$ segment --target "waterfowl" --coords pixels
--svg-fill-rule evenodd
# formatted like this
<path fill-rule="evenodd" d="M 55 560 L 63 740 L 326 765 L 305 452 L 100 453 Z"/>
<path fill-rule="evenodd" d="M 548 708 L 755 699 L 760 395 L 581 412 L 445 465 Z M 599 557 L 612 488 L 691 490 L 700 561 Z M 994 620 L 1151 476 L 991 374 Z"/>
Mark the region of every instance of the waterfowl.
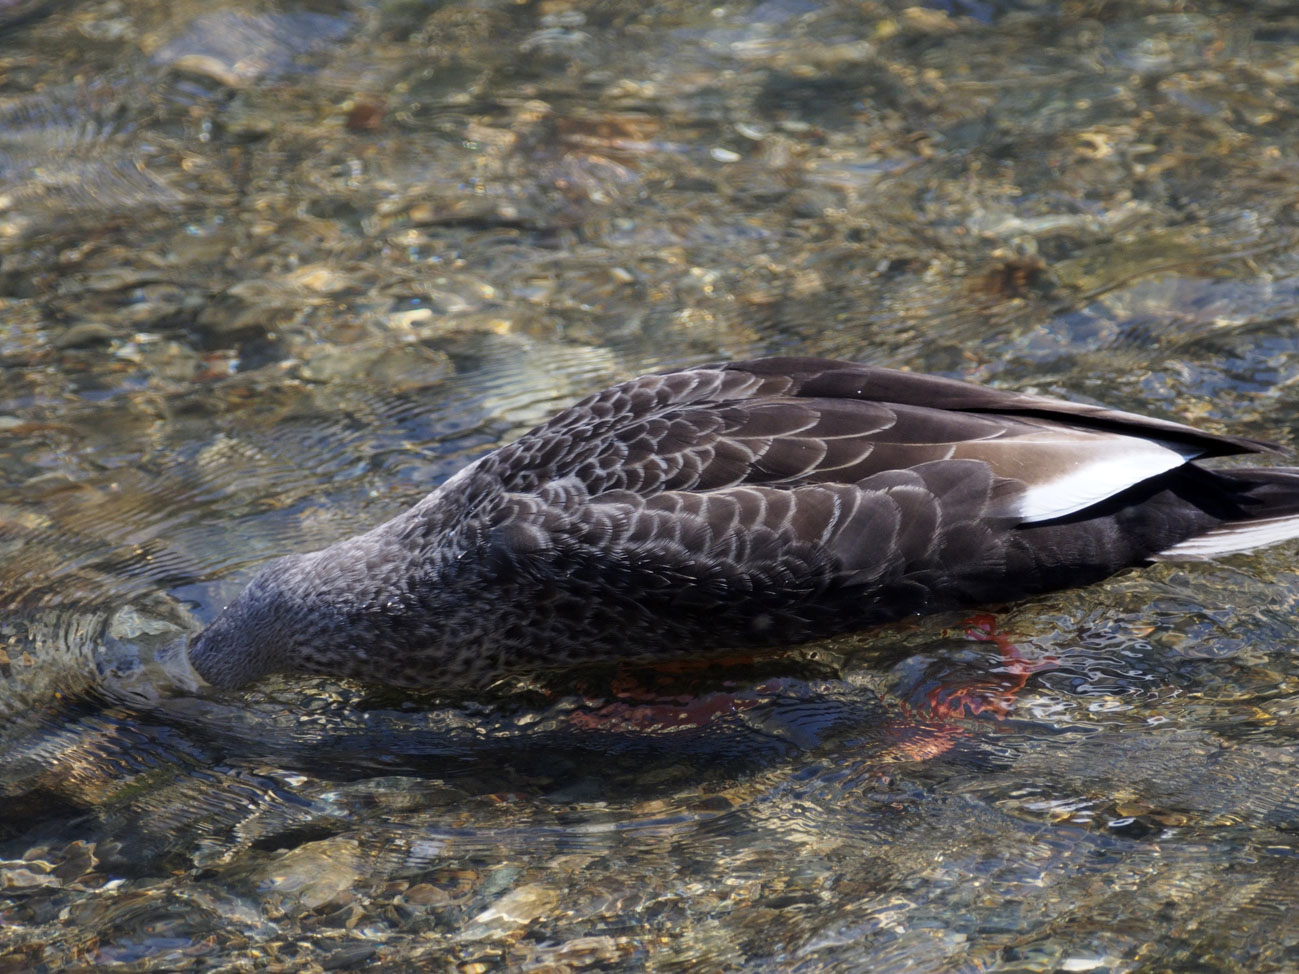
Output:
<path fill-rule="evenodd" d="M 662 660 L 792 644 L 924 613 L 1083 585 L 1133 566 L 1164 559 L 1203 559 L 1299 537 L 1299 468 L 1206 469 L 1199 459 L 1275 451 L 1268 443 L 1119 411 L 850 362 L 805 358 L 768 358 L 674 370 L 632 379 L 584 399 L 522 437 L 468 465 L 407 511 L 364 534 L 271 562 L 189 646 L 190 663 L 205 680 L 221 689 L 237 687 L 271 672 L 317 673 L 405 687 L 478 687 L 507 675 L 598 662 Z"/>

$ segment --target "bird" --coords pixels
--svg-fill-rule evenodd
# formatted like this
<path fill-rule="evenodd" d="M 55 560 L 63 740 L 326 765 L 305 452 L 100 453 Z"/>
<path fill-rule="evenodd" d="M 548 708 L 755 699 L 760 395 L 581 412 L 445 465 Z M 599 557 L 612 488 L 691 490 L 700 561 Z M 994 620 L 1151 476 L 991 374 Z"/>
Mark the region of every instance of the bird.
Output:
<path fill-rule="evenodd" d="M 1299 467 L 1204 467 L 1202 459 L 1281 451 L 1264 440 L 1205 432 L 1174 421 L 930 375 L 831 359 L 774 357 L 673 369 L 628 380 L 583 399 L 524 435 L 468 464 L 406 511 L 365 533 L 268 563 L 187 647 L 189 662 L 208 685 L 233 690 L 272 673 L 313 674 L 412 689 L 474 691 L 509 677 L 600 664 L 669 662 L 780 648 L 934 612 L 1015 600 L 1099 581 L 1123 569 L 1168 560 L 1205 560 L 1299 537 Z"/>

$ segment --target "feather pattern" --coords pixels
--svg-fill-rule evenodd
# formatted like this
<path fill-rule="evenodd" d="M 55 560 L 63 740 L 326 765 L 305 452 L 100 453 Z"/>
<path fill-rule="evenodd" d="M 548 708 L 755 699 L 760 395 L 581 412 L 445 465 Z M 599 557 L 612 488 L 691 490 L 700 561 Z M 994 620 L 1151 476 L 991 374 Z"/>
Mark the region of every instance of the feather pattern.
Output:
<path fill-rule="evenodd" d="M 920 613 L 1087 583 L 1129 566 L 1163 558 L 1202 558 L 1299 536 L 1299 471 L 1280 467 L 1213 472 L 1192 460 L 1275 449 L 1262 441 L 1206 433 L 1171 421 L 886 369 L 819 359 L 763 359 L 652 374 L 601 391 L 461 471 L 407 512 L 361 536 L 274 563 L 189 647 L 200 675 L 219 686 L 235 686 L 273 670 L 317 672 L 410 686 L 481 685 L 509 672 L 629 659 L 663 659 L 744 647 L 776 647 Z"/>

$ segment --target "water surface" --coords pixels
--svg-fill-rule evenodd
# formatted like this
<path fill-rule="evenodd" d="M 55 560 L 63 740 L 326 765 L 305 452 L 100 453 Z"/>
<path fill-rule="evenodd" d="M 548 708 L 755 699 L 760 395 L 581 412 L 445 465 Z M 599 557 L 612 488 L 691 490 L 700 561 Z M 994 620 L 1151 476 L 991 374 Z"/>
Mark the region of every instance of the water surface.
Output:
<path fill-rule="evenodd" d="M 173 682 L 164 660 L 272 556 L 324 545 L 397 513 L 465 463 L 591 390 L 652 368 L 761 354 L 826 354 L 1083 398 L 1292 445 L 1299 408 L 1297 208 L 1299 17 L 1288 3 L 933 2 L 759 3 L 0 2 L 0 971 L 325 970 L 1135 972 L 1291 971 L 1298 967 L 1299 585 L 1294 544 L 1204 565 L 1166 565 L 996 611 L 992 622 L 949 616 L 794 651 L 754 666 L 710 667 L 678 676 L 592 672 L 505 686 L 485 697 L 419 696 L 324 680 L 272 679 L 239 694 L 199 695 Z"/>

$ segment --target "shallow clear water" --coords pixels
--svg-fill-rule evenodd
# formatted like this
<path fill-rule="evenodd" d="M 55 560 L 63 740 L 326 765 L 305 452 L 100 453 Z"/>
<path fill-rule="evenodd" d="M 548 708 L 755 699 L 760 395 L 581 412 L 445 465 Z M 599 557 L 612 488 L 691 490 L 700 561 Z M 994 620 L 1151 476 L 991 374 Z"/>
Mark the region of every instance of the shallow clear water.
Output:
<path fill-rule="evenodd" d="M 995 630 L 951 616 L 802 649 L 755 666 L 712 667 L 676 676 L 588 672 L 472 698 L 415 696 L 325 680 L 271 680 L 238 694 L 199 696 L 172 682 L 166 658 L 272 556 L 322 545 L 395 514 L 469 460 L 610 380 L 669 365 L 777 352 L 837 355 L 1098 401 L 1292 445 L 1299 406 L 1297 203 L 1299 18 L 1289 3 L 735 3 L 44 3 L 0 4 L 0 971 L 405 970 L 1286 972 L 1299 968 L 1299 657 L 1294 544 L 1206 565 L 1166 565 L 995 612 Z"/>

